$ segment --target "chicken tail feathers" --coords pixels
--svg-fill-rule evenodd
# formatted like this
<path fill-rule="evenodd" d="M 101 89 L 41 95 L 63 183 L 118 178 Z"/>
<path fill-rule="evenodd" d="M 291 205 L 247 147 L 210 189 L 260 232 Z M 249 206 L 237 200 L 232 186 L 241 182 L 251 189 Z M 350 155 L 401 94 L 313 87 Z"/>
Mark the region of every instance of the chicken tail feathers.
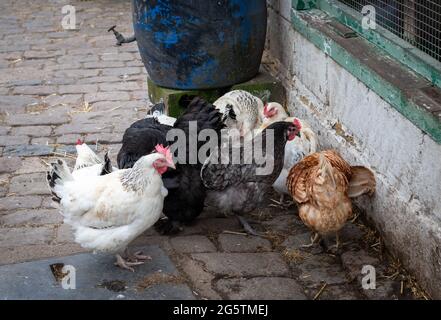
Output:
<path fill-rule="evenodd" d="M 376 182 L 374 173 L 370 170 L 362 166 L 352 166 L 351 169 L 352 173 L 351 178 L 349 182 L 348 195 L 350 198 L 354 198 L 360 196 L 364 194 L 372 195 L 375 191 L 376 187 Z"/>
<path fill-rule="evenodd" d="M 318 143 L 316 135 L 310 128 L 304 128 L 301 130 L 301 134 L 305 135 L 306 138 L 309 142 L 310 147 L 309 154 L 311 154 L 317 152 L 318 147 Z"/>
<path fill-rule="evenodd" d="M 63 185 L 67 181 L 73 180 L 71 173 L 65 161 L 59 159 L 57 162 L 51 164 L 51 168 L 47 175 L 47 179 L 49 187 L 53 196 L 53 200 L 60 203 L 61 196 L 56 190 L 58 186 Z"/>
<path fill-rule="evenodd" d="M 100 175 L 104 175 L 108 174 L 112 172 L 112 168 L 111 161 L 109 157 L 108 152 L 106 152 L 104 156 L 104 164 L 101 172 Z"/>

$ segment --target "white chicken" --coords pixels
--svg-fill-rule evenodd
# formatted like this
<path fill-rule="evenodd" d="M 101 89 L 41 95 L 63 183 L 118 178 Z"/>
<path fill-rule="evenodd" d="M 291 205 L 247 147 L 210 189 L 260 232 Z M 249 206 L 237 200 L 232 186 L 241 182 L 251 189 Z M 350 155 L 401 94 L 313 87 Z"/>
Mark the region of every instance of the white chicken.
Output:
<path fill-rule="evenodd" d="M 156 145 L 156 152 L 142 157 L 134 164 L 133 168 L 114 171 L 106 175 L 98 176 L 86 176 L 79 179 L 73 177 L 65 162 L 60 160 L 52 164 L 47 177 L 50 189 L 60 204 L 60 208 L 65 222 L 73 228 L 75 236 L 75 241 L 85 248 L 91 249 L 95 252 L 115 252 L 117 260 L 116 264 L 122 268 L 133 271 L 132 266 L 142 264 L 144 260 L 150 258 L 139 253 L 132 255 L 128 253 L 127 247 L 129 243 L 150 227 L 161 217 L 164 199 L 168 190 L 164 188 L 161 176 L 169 168 L 175 168 L 171 152 L 160 145 Z M 124 250 L 127 256 L 125 260 L 120 253 Z"/>
<path fill-rule="evenodd" d="M 240 137 L 244 137 L 246 139 L 251 139 L 253 136 L 253 130 L 257 128 L 261 125 L 261 119 L 263 112 L 263 104 L 262 100 L 246 91 L 240 90 L 234 90 L 227 93 L 218 99 L 213 103 L 215 106 L 226 118 L 225 124 L 230 129 L 236 129 L 240 132 Z"/>
<path fill-rule="evenodd" d="M 104 157 L 104 161 L 97 156 L 89 146 L 85 143 L 78 139 L 76 145 L 77 156 L 73 171 L 72 172 L 72 176 L 76 179 L 89 176 L 93 176 L 104 175 L 119 169 L 112 167 L 110 159 L 107 151 Z"/>
<path fill-rule="evenodd" d="M 273 185 L 276 192 L 280 194 L 280 200 L 275 202 L 282 206 L 284 205 L 284 195 L 289 194 L 286 184 L 286 180 L 289 172 L 292 167 L 306 156 L 316 152 L 318 146 L 318 142 L 316 134 L 311 129 L 309 125 L 304 120 L 299 120 L 301 125 L 300 135 L 298 139 L 286 142 L 285 149 L 284 164 L 281 173 Z M 284 121 L 293 123 L 294 117 L 289 117 L 282 105 L 276 102 L 272 102 L 265 105 L 263 113 L 264 117 L 260 130 L 262 130 L 271 124 L 278 121 Z"/>

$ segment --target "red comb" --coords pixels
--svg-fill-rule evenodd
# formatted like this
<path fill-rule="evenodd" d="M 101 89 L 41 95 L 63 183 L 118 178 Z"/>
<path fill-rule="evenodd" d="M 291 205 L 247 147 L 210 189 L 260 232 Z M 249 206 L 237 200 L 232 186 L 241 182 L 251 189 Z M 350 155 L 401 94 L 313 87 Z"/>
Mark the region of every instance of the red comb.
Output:
<path fill-rule="evenodd" d="M 299 131 L 303 128 L 302 127 L 301 123 L 299 119 L 295 118 L 293 122 L 293 123 L 297 128 Z"/>
<path fill-rule="evenodd" d="M 76 142 L 76 145 L 80 145 L 84 143 L 80 140 L 82 139 L 78 139 Z"/>

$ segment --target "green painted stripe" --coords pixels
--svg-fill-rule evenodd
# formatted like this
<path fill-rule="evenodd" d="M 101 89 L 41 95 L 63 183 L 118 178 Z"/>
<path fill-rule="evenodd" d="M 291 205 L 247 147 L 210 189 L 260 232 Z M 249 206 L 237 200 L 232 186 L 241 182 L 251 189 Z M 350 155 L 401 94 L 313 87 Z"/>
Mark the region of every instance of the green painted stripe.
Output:
<path fill-rule="evenodd" d="M 292 23 L 294 28 L 316 46 L 324 52 L 387 102 L 419 128 L 431 136 L 436 142 L 441 144 L 441 123 L 434 116 L 405 97 L 402 91 L 381 77 L 364 63 L 351 54 L 334 40 L 312 26 L 302 16 L 309 16 L 312 20 L 322 18 L 324 14 L 323 11 L 315 9 L 299 12 L 292 8 Z"/>
<path fill-rule="evenodd" d="M 391 56 L 428 80 L 437 86 L 441 88 L 441 63 L 391 32 L 377 25 L 376 30 L 368 29 L 364 29 L 361 22 L 362 17 L 361 13 L 335 0 L 317 0 L 316 7 L 324 11 L 336 19 L 341 23 L 349 27 L 375 45 L 384 50 Z"/>

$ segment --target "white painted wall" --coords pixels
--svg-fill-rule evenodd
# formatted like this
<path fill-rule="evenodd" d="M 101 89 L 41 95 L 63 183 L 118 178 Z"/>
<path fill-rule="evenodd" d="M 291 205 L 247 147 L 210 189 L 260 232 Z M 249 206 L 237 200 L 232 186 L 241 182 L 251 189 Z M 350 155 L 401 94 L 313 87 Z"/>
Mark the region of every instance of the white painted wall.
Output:
<path fill-rule="evenodd" d="M 287 90 L 287 106 L 291 114 L 307 120 L 319 135 L 322 148 L 336 148 L 352 164 L 361 164 L 369 166 L 376 172 L 378 188 L 374 199 L 364 198 L 358 201 L 382 233 L 390 249 L 397 254 L 405 264 L 419 279 L 434 297 L 441 298 L 441 146 L 434 141 L 400 114 L 396 110 L 302 36 L 294 31 L 290 23 L 290 12 L 291 0 L 268 0 L 268 10 L 269 18 L 267 48 L 268 61 L 274 62 L 270 67 L 271 72 L 281 78 Z M 352 138 L 353 142 L 349 143 L 331 128 L 337 122 L 341 123 L 346 135 Z"/>

